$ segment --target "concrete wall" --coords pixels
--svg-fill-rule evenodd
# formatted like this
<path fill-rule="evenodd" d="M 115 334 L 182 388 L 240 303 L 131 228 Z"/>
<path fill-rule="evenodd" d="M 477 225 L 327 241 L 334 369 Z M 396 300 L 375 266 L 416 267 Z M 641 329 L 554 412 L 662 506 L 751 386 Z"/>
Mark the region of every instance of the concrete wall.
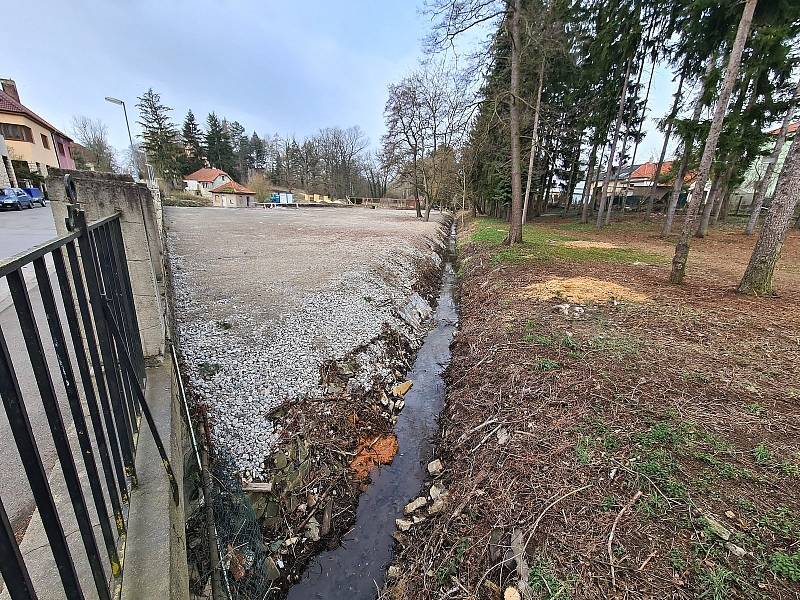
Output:
<path fill-rule="evenodd" d="M 121 213 L 121 225 L 145 358 L 157 362 L 163 357 L 165 345 L 166 300 L 165 287 L 163 241 L 160 225 L 160 206 L 145 184 L 134 183 L 130 176 L 84 171 L 68 171 L 51 168 L 47 183 L 57 231 L 60 234 L 66 231 L 67 202 L 63 184 L 63 175 L 68 172 L 72 175 L 78 192 L 78 201 L 85 211 L 89 222 L 103 218 L 115 212 Z"/>

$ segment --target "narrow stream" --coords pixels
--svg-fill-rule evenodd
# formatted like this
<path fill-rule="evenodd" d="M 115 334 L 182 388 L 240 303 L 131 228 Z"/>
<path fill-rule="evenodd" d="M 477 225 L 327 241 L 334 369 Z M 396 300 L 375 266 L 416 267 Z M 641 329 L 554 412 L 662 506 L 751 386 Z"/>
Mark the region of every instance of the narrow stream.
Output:
<path fill-rule="evenodd" d="M 373 600 L 384 583 L 386 569 L 391 559 L 396 518 L 403 517 L 403 506 L 420 494 L 425 476 L 425 466 L 431 456 L 432 440 L 437 431 L 437 418 L 444 404 L 445 388 L 443 373 L 451 358 L 450 345 L 458 319 L 453 293 L 456 281 L 454 268 L 455 238 L 453 226 L 434 318 L 434 328 L 428 333 L 408 376 L 414 385 L 405 397 L 406 405 L 398 420 L 395 430 L 399 444 L 399 452 L 391 464 L 372 473 L 372 483 L 360 498 L 354 527 L 343 539 L 339 547 L 321 554 L 313 560 L 302 580 L 291 588 L 288 596 L 290 600 L 324 599 L 329 600 Z"/>

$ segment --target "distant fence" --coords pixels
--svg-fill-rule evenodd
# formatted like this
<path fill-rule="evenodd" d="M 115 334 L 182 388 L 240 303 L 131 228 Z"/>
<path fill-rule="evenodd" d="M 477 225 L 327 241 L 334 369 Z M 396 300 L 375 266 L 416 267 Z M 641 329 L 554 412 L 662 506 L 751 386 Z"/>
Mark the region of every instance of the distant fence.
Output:
<path fill-rule="evenodd" d="M 125 537 L 130 488 L 136 487 L 135 451 L 142 416 L 147 420 L 171 480 L 174 502 L 178 502 L 177 486 L 144 398 L 145 365 L 118 212 L 87 225 L 83 211 L 70 206 L 71 231 L 0 264 L 0 278 L 7 281 L 29 361 L 45 413 L 80 536 L 98 599 L 111 600 L 119 589 L 123 567 L 120 548 Z M 75 564 L 76 549 L 70 547 L 63 525 L 65 507 L 56 504 L 33 431 L 4 331 L 0 327 L 0 395 L 67 600 L 79 600 L 96 595 L 85 591 Z M 12 600 L 36 599 L 36 592 L 0 497 L 0 572 Z M 54 380 L 59 375 L 62 381 L 79 447 L 73 448 L 62 416 Z M 42 309 L 34 308 L 23 268 L 32 264 Z M 98 516 L 102 554 L 91 521 L 90 502 Z M 45 352 L 55 354 L 59 373 L 52 373 Z M 80 464 L 85 470 L 90 492 L 86 495 L 81 483 Z M 51 265 L 58 285 L 54 293 Z M 45 320 L 49 336 L 42 336 Z"/>

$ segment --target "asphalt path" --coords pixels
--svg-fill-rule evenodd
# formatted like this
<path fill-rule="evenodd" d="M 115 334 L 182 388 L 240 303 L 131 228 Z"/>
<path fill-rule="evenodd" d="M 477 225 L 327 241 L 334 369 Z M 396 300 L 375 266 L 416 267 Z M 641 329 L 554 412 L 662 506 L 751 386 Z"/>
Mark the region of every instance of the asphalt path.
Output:
<path fill-rule="evenodd" d="M 0 283 L 0 327 L 7 343 L 23 398 L 42 461 L 48 473 L 52 470 L 56 460 L 50 429 L 35 381 L 15 310 L 12 304 L 6 281 L 4 277 Z M 0 409 L 0 460 L 3 466 L 0 470 L 0 494 L 13 528 L 18 532 L 24 529 L 35 507 L 28 483 L 4 409 Z M 49 206 L 19 211 L 0 211 L 0 262 L 56 236 L 52 212 Z M 38 289 L 33 276 L 32 265 L 24 269 L 30 297 L 51 372 L 53 383 L 57 391 L 65 426 L 69 427 L 72 422 L 59 373 Z M 52 280 L 56 296 L 58 301 L 57 283 L 53 274 Z M 53 264 L 48 264 L 50 271 Z"/>

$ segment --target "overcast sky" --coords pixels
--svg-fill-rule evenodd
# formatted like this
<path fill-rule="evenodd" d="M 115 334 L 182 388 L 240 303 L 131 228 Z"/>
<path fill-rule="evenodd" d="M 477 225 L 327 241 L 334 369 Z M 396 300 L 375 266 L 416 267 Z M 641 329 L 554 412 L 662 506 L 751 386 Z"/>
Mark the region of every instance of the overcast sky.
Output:
<path fill-rule="evenodd" d="M 3 3 L 3 22 L 16 24 L 17 33 L 8 38 L 0 69 L 0 77 L 15 78 L 23 103 L 59 128 L 70 134 L 73 114 L 101 119 L 108 126 L 112 143 L 118 150 L 128 145 L 122 109 L 103 100 L 108 95 L 127 101 L 134 137 L 139 130 L 134 106 L 137 97 L 150 86 L 161 94 L 163 102 L 174 109 L 174 120 L 180 123 L 190 107 L 203 125 L 209 111 L 241 123 L 250 132 L 306 136 L 325 126 L 361 126 L 375 145 L 383 132 L 383 112 L 388 84 L 398 80 L 413 68 L 421 56 L 421 41 L 429 27 L 428 17 L 417 13 L 422 0 L 260 0 L 32 0 Z M 659 117 L 669 108 L 671 88 L 669 72 L 656 70 L 649 114 Z M 661 138 L 650 120 L 645 127 L 651 131 L 637 155 L 644 160 L 659 153 Z"/>

